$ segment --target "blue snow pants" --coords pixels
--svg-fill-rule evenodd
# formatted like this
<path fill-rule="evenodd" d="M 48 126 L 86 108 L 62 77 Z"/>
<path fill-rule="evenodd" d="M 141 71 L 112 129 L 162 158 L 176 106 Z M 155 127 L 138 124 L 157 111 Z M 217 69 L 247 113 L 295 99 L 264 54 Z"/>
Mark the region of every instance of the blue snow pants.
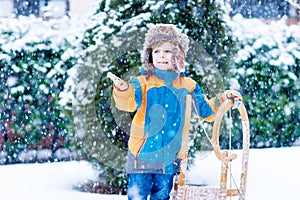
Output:
<path fill-rule="evenodd" d="M 174 175 L 162 174 L 129 174 L 128 176 L 129 180 L 128 189 L 128 200 L 147 200 L 147 196 L 150 195 L 150 200 L 169 200 L 171 196 L 169 196 L 173 186 L 173 179 Z"/>

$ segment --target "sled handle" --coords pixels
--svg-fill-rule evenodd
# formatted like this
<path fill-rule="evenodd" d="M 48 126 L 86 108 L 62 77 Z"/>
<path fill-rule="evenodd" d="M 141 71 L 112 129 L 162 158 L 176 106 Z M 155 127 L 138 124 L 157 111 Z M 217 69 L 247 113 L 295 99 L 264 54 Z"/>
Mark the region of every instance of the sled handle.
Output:
<path fill-rule="evenodd" d="M 228 163 L 235 159 L 236 159 L 237 155 L 233 154 L 228 157 L 223 156 L 221 152 L 219 141 L 219 131 L 222 120 L 225 113 L 233 107 L 234 103 L 232 99 L 228 99 L 223 102 L 220 107 L 216 115 L 214 122 L 212 136 L 212 141 L 214 152 L 217 158 L 221 161 L 225 163 Z M 238 107 L 239 112 L 241 117 L 243 128 L 243 135 L 249 135 L 249 122 L 247 112 L 245 107 L 243 103 L 240 103 Z"/>

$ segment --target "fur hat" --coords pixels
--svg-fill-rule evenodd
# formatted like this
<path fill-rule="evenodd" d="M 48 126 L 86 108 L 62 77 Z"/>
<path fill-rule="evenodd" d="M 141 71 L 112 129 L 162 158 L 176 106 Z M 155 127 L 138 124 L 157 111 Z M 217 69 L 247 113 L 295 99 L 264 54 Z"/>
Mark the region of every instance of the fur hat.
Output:
<path fill-rule="evenodd" d="M 152 63 L 152 56 L 151 54 L 153 49 L 153 45 L 157 44 L 159 42 L 169 42 L 173 44 L 173 63 L 175 71 L 179 72 L 180 70 L 183 66 L 179 66 L 179 64 L 176 59 L 178 54 L 179 50 L 182 50 L 185 55 L 187 54 L 189 47 L 188 48 L 189 42 L 189 40 L 186 34 L 181 33 L 176 27 L 175 25 L 169 24 L 156 24 L 150 28 L 146 34 L 142 53 L 141 58 L 143 68 L 151 74 L 153 73 L 154 67 Z"/>

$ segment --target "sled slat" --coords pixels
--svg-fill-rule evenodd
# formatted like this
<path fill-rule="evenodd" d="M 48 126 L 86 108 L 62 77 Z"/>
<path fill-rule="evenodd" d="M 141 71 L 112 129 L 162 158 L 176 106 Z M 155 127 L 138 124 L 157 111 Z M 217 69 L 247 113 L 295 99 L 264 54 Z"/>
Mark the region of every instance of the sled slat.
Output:
<path fill-rule="evenodd" d="M 227 192 L 227 196 L 239 196 L 239 192 L 238 189 L 228 189 Z"/>

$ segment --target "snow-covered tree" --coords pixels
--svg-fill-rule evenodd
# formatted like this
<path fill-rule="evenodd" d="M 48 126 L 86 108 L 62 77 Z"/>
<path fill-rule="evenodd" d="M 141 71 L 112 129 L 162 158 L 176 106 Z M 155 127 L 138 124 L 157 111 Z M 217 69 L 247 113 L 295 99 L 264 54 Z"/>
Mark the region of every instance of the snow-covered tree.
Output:
<path fill-rule="evenodd" d="M 274 21 L 268 25 L 257 19 L 247 20 L 237 15 L 233 20 L 232 26 L 235 35 L 240 41 L 240 48 L 235 59 L 235 68 L 232 72 L 234 77 L 238 80 L 249 112 L 251 131 L 251 147 L 280 147 L 291 146 L 300 136 L 299 124 L 300 108 L 299 104 L 300 84 L 300 48 L 299 25 L 286 25 L 285 18 L 278 21 Z M 235 137 L 239 138 L 239 134 L 235 134 Z M 253 27 L 260 27 L 254 30 Z"/>
<path fill-rule="evenodd" d="M 59 148 L 70 147 L 69 134 L 72 133 L 71 120 L 66 116 L 63 105 L 62 107 L 60 93 L 64 89 L 66 80 L 68 77 L 68 69 L 72 68 L 77 60 L 74 52 L 76 41 L 76 35 L 66 37 L 67 32 L 64 27 L 71 21 L 66 20 L 46 22 L 34 17 L 21 17 L 18 19 L 2 19 L 0 26 L 0 97 L 0 150 L 6 154 L 6 163 L 44 161 L 53 160 L 58 157 L 54 154 Z M 47 154 L 41 155 L 42 150 L 47 150 Z"/>

